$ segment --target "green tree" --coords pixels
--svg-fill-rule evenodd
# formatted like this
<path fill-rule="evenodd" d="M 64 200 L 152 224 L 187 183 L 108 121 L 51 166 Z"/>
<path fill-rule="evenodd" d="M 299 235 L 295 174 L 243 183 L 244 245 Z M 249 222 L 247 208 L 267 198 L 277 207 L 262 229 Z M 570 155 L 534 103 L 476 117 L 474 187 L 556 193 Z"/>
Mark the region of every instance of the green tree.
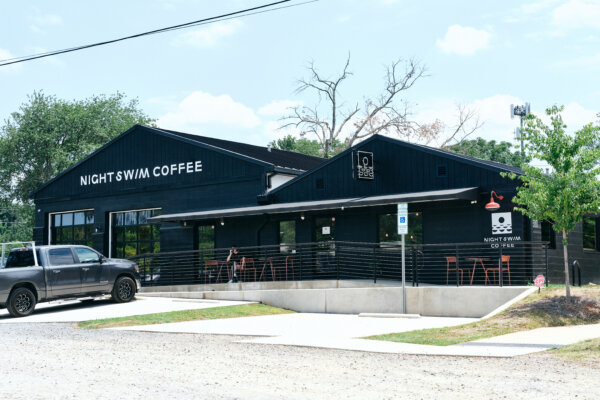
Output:
<path fill-rule="evenodd" d="M 600 128 L 590 123 L 572 135 L 565 134 L 566 127 L 560 114 L 564 107 L 553 106 L 545 111 L 552 121 L 550 126 L 543 123 L 541 119 L 531 116 L 526 122 L 524 133 L 525 148 L 531 157 L 547 162 L 552 167 L 552 173 L 544 174 L 541 169 L 527 165 L 523 165 L 524 175 L 503 174 L 514 179 L 520 179 L 523 183 L 513 201 L 517 205 L 516 210 L 533 219 L 550 221 L 555 231 L 561 233 L 564 252 L 564 271 L 567 301 L 570 301 L 568 258 L 568 235 L 583 218 L 587 214 L 597 214 L 600 206 L 600 182 L 597 178 L 600 173 L 598 163 L 600 152 L 594 145 L 600 138 Z"/>
<path fill-rule="evenodd" d="M 318 141 L 305 138 L 300 138 L 298 139 L 291 135 L 288 135 L 280 139 L 274 140 L 269 144 L 274 148 L 281 150 L 291 151 L 314 156 L 324 157 L 325 153 L 322 147 Z M 336 139 L 330 147 L 328 156 L 330 157 L 346 149 L 347 145 Z"/>
<path fill-rule="evenodd" d="M 519 167 L 525 162 L 531 160 L 527 157 L 523 158 L 519 152 L 512 152 L 513 146 L 511 143 L 503 141 L 497 143 L 495 140 L 487 141 L 481 137 L 473 140 L 467 140 L 457 144 L 447 147 L 446 149 L 454 152 L 466 155 L 483 159 L 502 163 Z"/>
<path fill-rule="evenodd" d="M 31 240 L 32 232 L 32 227 L 34 222 L 33 217 L 34 215 L 32 206 L 28 204 L 22 204 L 14 203 L 8 199 L 0 199 L 0 242 L 25 241 Z"/>
<path fill-rule="evenodd" d="M 66 101 L 35 91 L 20 108 L 17 112 L 12 113 L 0 128 L 0 193 L 1 207 L 12 212 L 12 215 L 0 215 L 0 237 L 9 240 L 14 239 L 8 235 L 15 235 L 15 240 L 25 240 L 22 229 L 26 229 L 30 238 L 33 218 L 33 209 L 29 194 L 60 172 L 89 154 L 135 124 L 152 124 L 154 120 L 150 118 L 140 110 L 136 99 L 128 100 L 121 92 L 108 96 L 100 95 L 81 100 Z"/>

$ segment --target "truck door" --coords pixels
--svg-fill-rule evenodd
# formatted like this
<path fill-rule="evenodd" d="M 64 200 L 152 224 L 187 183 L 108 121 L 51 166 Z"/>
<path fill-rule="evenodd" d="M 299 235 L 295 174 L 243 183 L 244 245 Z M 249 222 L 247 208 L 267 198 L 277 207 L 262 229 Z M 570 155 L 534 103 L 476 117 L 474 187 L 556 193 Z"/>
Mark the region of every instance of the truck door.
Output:
<path fill-rule="evenodd" d="M 49 265 L 46 267 L 51 296 L 62 296 L 79 295 L 81 292 L 81 276 L 80 265 L 76 263 L 73 253 L 71 248 L 56 248 L 48 250 L 48 259 Z"/>
<path fill-rule="evenodd" d="M 74 247 L 75 253 L 78 259 L 81 273 L 81 277 L 82 293 L 89 293 L 103 290 L 108 282 L 101 283 L 103 266 L 100 261 L 100 257 L 98 253 L 88 248 L 82 247 Z"/>

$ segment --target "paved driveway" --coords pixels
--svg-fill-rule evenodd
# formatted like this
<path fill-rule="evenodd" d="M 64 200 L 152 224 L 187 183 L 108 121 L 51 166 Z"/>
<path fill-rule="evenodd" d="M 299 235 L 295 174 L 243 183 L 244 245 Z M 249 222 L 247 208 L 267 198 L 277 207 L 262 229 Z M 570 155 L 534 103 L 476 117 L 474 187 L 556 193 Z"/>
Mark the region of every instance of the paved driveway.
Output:
<path fill-rule="evenodd" d="M 33 314 L 29 316 L 20 318 L 11 318 L 6 309 L 0 310 L 0 323 L 48 322 L 75 322 L 89 320 L 166 312 L 217 307 L 244 304 L 249 304 L 248 302 L 236 301 L 204 300 L 188 300 L 150 297 L 146 298 L 138 296 L 136 300 L 128 303 L 117 304 L 108 299 L 99 299 L 87 304 L 76 300 L 64 301 L 56 301 L 38 304 Z"/>

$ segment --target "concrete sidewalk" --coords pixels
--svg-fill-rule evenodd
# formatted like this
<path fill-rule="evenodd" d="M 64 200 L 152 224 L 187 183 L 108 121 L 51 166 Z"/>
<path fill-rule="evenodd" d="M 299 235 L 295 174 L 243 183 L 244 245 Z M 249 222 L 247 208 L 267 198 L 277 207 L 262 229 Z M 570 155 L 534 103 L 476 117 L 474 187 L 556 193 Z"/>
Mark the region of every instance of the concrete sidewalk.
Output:
<path fill-rule="evenodd" d="M 544 328 L 449 346 L 434 346 L 359 339 L 359 337 L 388 333 L 457 325 L 471 322 L 477 319 L 424 317 L 417 319 L 367 318 L 350 315 L 297 313 L 291 314 L 204 321 L 194 321 L 157 325 L 114 328 L 112 329 L 175 333 L 219 334 L 261 337 L 245 339 L 240 342 L 313 347 L 386 353 L 429 355 L 499 357 L 509 357 L 536 352 L 593 338 L 600 337 L 600 324 L 594 325 L 551 328 Z"/>

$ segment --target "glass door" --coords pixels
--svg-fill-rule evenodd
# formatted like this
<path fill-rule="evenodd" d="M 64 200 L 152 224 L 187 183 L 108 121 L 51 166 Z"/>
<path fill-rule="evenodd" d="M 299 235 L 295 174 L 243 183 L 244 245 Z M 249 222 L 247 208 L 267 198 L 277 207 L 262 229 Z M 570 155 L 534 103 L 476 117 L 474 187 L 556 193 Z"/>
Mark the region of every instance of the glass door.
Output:
<path fill-rule="evenodd" d="M 315 258 L 316 273 L 331 273 L 335 272 L 335 243 L 332 242 L 335 240 L 335 217 L 318 217 L 314 219 L 316 250 Z"/>

